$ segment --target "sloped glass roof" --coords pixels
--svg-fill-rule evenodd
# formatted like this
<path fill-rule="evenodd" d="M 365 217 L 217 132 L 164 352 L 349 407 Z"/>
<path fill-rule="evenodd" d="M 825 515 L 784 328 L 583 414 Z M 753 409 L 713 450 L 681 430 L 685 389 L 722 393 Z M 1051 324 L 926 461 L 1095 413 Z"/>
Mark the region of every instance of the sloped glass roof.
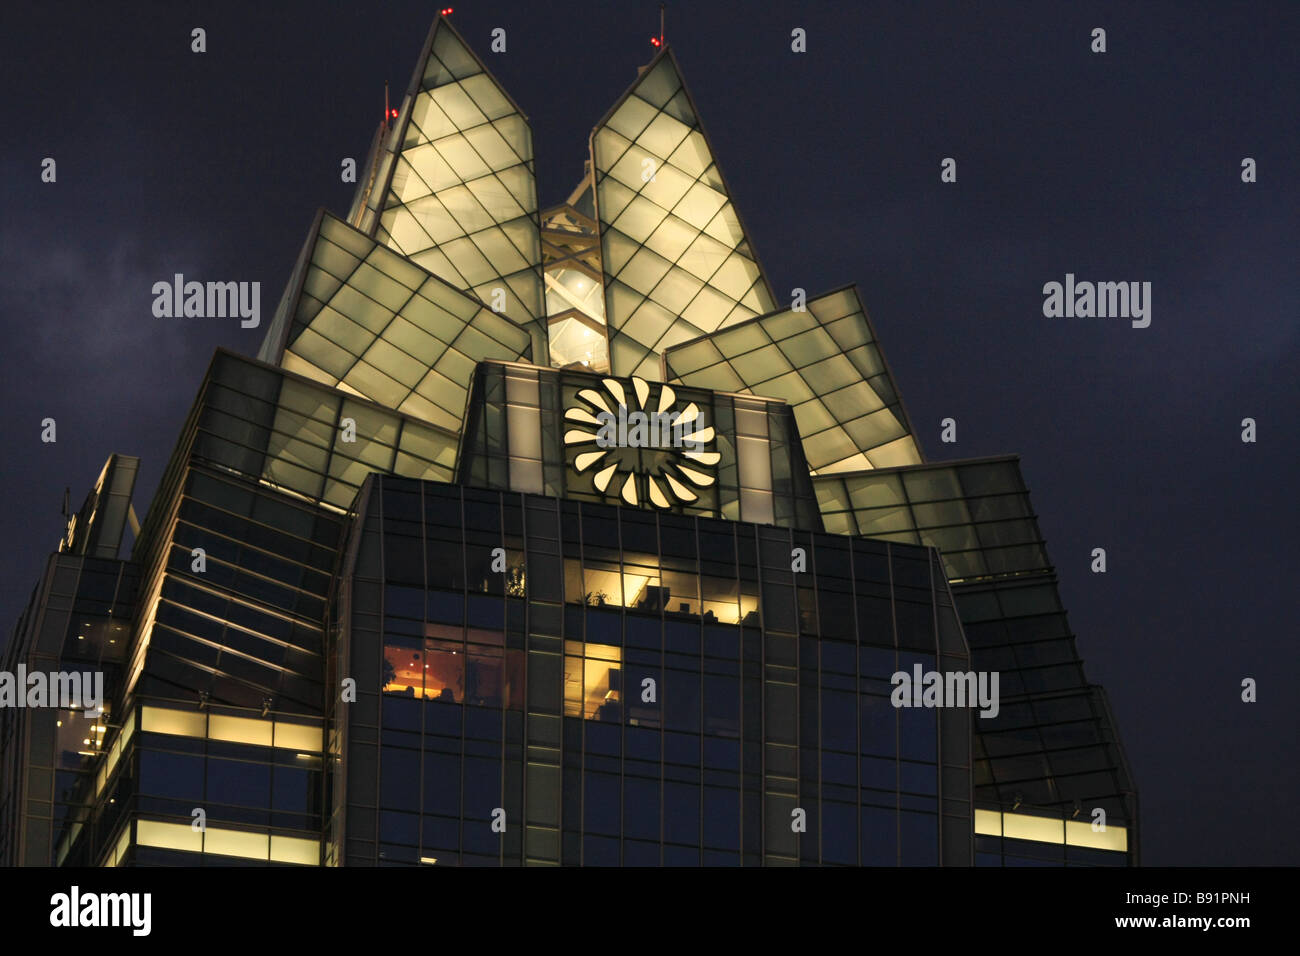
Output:
<path fill-rule="evenodd" d="M 850 535 L 938 547 L 950 582 L 1051 571 L 1051 565 L 1015 458 L 933 464 L 889 471 L 824 475 L 813 479 L 826 530 Z"/>
<path fill-rule="evenodd" d="M 253 360 L 219 350 L 212 363 L 192 419 L 193 435 L 183 437 L 175 455 L 191 455 L 197 460 L 221 463 L 222 467 L 341 510 L 349 507 L 366 476 L 373 471 L 388 471 L 409 477 L 447 482 L 453 480 L 459 432 L 437 428 L 363 400 L 355 399 Z M 355 423 L 355 437 L 351 442 L 343 425 L 345 418 Z M 146 522 L 157 520 L 151 512 Z"/>
<path fill-rule="evenodd" d="M 666 47 L 592 134 L 592 155 L 596 184 L 596 209 L 600 230 L 612 374 L 659 378 L 658 354 L 676 344 L 773 310 L 777 306 L 748 240 L 671 52 Z"/>
<path fill-rule="evenodd" d="M 808 301 L 806 311 L 785 310 L 771 313 L 670 348 L 663 354 L 668 380 L 711 389 L 783 399 L 793 406 L 810 469 L 817 474 L 919 464 L 923 459 L 867 315 L 853 286 Z"/>
<path fill-rule="evenodd" d="M 287 305 L 290 327 L 282 352 L 264 348 L 268 359 L 289 370 L 459 433 L 474 367 L 480 359 L 531 360 L 531 342 L 527 331 L 333 216 L 323 214 L 318 233 L 311 239 L 298 300 Z"/>

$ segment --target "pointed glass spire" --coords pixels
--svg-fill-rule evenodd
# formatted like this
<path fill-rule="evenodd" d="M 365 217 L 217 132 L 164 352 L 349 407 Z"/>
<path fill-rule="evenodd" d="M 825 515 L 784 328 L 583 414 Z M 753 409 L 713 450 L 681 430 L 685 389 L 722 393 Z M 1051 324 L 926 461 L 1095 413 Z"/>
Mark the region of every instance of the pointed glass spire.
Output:
<path fill-rule="evenodd" d="M 605 286 L 606 313 L 610 334 L 610 366 L 613 374 L 660 378 L 659 354 L 673 345 L 774 310 L 776 304 L 743 228 L 674 57 L 666 46 L 593 132 L 591 142 Z"/>
<path fill-rule="evenodd" d="M 527 119 L 447 21 L 441 17 L 434 24 L 379 169 L 360 227 L 385 245 L 530 330 L 539 355 L 545 355 L 540 267 L 541 257 L 531 132 Z"/>

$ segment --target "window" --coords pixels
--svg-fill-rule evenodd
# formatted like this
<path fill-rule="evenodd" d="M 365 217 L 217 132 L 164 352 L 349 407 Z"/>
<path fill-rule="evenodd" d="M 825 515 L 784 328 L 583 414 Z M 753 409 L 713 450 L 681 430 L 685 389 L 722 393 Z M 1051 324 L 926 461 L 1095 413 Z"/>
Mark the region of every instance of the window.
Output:
<path fill-rule="evenodd" d="M 428 638 L 423 639 L 389 634 L 385 638 L 383 681 L 383 693 L 416 698 L 426 698 L 452 702 L 465 702 L 465 662 L 464 645 L 457 641 Z"/>
<path fill-rule="evenodd" d="M 477 705 L 519 710 L 524 707 L 524 651 L 481 644 L 470 643 L 467 647 L 467 673 L 465 691 L 467 702 Z"/>
<path fill-rule="evenodd" d="M 567 641 L 564 672 L 565 702 L 565 715 L 607 722 L 621 722 L 623 713 L 622 690 L 622 649 L 612 645 Z"/>

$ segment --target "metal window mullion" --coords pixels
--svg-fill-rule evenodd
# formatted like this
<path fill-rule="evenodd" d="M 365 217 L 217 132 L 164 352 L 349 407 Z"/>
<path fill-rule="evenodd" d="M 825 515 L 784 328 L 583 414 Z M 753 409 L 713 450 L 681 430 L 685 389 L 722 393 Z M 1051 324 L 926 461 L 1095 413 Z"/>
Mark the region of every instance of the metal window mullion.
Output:
<path fill-rule="evenodd" d="M 504 810 L 507 801 L 506 796 L 507 779 L 504 724 L 504 716 L 500 727 L 501 735 L 498 758 L 500 779 L 499 790 L 499 806 Z M 498 515 L 498 543 L 505 553 L 504 495 L 497 493 L 496 500 Z M 508 597 L 506 582 L 503 577 L 501 597 L 501 625 L 504 638 L 507 617 L 506 604 Z M 498 839 L 498 864 L 504 867 L 505 855 L 506 829 Z M 468 617 L 468 600 L 466 606 L 466 622 L 462 629 L 462 642 L 467 637 Z M 465 663 L 466 685 L 468 684 L 468 659 Z M 469 708 L 468 700 L 463 690 L 464 707 Z M 524 826 L 524 815 L 521 808 L 520 828 Z M 527 701 L 525 701 L 525 722 L 527 714 Z M 524 737 L 526 742 L 527 735 L 525 726 Z M 468 651 L 467 643 L 461 643 Z M 505 574 L 509 575 L 508 563 Z"/>
<path fill-rule="evenodd" d="M 943 719 L 940 712 L 936 717 L 935 737 L 936 749 L 936 776 L 938 841 L 937 848 L 937 865 L 941 866 L 945 863 L 944 848 L 944 822 L 945 818 L 944 785 Z M 930 585 L 930 599 L 932 611 L 932 633 L 935 651 L 936 671 L 942 673 L 943 653 L 939 638 L 938 605 L 935 578 L 935 566 L 938 561 L 938 550 L 934 549 L 927 561 L 928 565 Z"/>
<path fill-rule="evenodd" d="M 852 596 L 855 670 L 855 733 L 856 747 L 855 760 L 857 797 L 855 811 L 855 831 L 858 835 L 855 856 L 859 866 L 865 865 L 862 854 L 863 833 L 862 814 L 863 799 L 862 788 L 862 757 L 863 751 L 861 711 L 863 696 L 861 657 L 861 634 L 862 624 L 859 613 L 858 588 L 859 581 L 856 563 L 856 549 L 851 539 L 848 543 L 850 566 L 850 592 Z"/>
<path fill-rule="evenodd" d="M 902 854 L 901 820 L 901 716 L 898 709 L 894 707 L 894 721 L 895 803 L 896 866 L 901 866 Z M 891 628 L 894 650 L 894 664 L 896 672 L 899 666 L 899 642 L 896 619 L 893 566 L 892 542 L 885 542 L 890 595 L 891 621 Z"/>
<path fill-rule="evenodd" d="M 462 618 L 461 629 L 463 635 L 467 626 L 468 604 L 468 572 L 466 539 L 467 533 L 464 504 L 464 487 L 457 487 L 457 503 L 459 507 L 461 540 L 460 559 Z M 463 866 L 465 850 L 464 837 L 466 805 L 465 790 L 466 764 L 466 732 L 465 705 L 462 692 L 461 714 L 459 722 L 460 736 L 460 823 L 457 836 L 458 850 Z"/>
<path fill-rule="evenodd" d="M 705 731 L 705 706 L 706 676 L 703 651 L 702 615 L 697 628 L 697 663 L 699 675 L 698 716 L 698 751 L 700 776 L 699 799 L 699 859 L 702 866 L 706 841 L 705 832 L 705 795 L 708 784 L 705 775 L 704 743 Z M 695 573 L 697 590 L 702 603 L 702 585 L 699 559 L 698 534 L 698 519 L 692 517 L 692 529 L 696 553 L 696 569 Z"/>

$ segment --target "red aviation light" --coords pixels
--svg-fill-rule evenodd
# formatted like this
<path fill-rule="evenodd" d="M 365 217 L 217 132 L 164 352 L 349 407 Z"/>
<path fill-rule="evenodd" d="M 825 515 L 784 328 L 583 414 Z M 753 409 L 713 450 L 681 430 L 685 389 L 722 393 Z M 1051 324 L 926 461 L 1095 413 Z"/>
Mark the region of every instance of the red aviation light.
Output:
<path fill-rule="evenodd" d="M 661 47 L 661 42 L 660 38 L 656 37 L 652 37 L 650 40 L 651 44 L 656 47 Z"/>

